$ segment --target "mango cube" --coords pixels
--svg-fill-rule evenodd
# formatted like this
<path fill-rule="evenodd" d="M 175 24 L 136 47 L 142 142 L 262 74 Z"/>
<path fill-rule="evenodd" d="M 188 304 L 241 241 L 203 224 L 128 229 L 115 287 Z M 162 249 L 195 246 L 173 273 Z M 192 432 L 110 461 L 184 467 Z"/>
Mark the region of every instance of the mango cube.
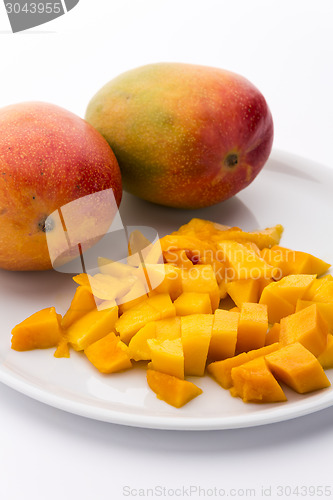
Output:
<path fill-rule="evenodd" d="M 183 316 L 193 314 L 211 314 L 212 312 L 211 302 L 209 293 L 187 292 L 183 292 L 174 302 L 175 307 L 177 316 Z"/>
<path fill-rule="evenodd" d="M 167 318 L 159 320 L 155 322 L 156 334 L 157 339 L 167 339 L 172 340 L 178 338 L 180 338 L 181 334 L 181 322 L 180 317 L 175 317 Z"/>
<path fill-rule="evenodd" d="M 291 344 L 297 342 L 301 343 L 305 347 L 317 357 L 325 348 L 327 344 L 328 325 L 321 315 L 316 304 L 314 304 L 304 309 L 303 309 L 296 313 L 281 319 L 280 342 L 284 345 Z"/>
<path fill-rule="evenodd" d="M 171 340 L 167 339 L 148 339 L 147 342 L 151 352 L 151 369 L 172 375 L 181 379 L 184 379 L 184 356 L 181 338 Z"/>
<path fill-rule="evenodd" d="M 172 250 L 163 252 L 163 256 L 165 261 L 168 263 L 173 264 L 179 267 L 180 268 L 189 268 L 193 267 L 193 262 L 189 259 L 187 254 L 185 250 L 183 249 L 178 250 L 174 249 Z"/>
<path fill-rule="evenodd" d="M 151 297 L 147 299 L 146 303 L 148 304 L 158 311 L 160 315 L 160 319 L 163 319 L 173 317 L 176 315 L 176 310 L 175 306 L 172 302 L 169 294 L 165 293 L 163 294 L 159 294 Z"/>
<path fill-rule="evenodd" d="M 243 303 L 241 309 L 238 327 L 236 350 L 238 353 L 255 349 L 265 346 L 266 334 L 268 327 L 268 323 L 267 306 L 262 304 L 250 303 Z"/>
<path fill-rule="evenodd" d="M 296 342 L 288 345 L 266 356 L 265 359 L 274 375 L 283 382 L 299 393 L 305 393 L 320 389 L 325 388 L 331 385 L 321 365 L 315 356 L 301 344 Z"/>
<path fill-rule="evenodd" d="M 91 363 L 102 373 L 110 374 L 131 368 L 132 365 L 130 359 L 127 346 L 116 336 L 114 332 L 111 332 L 102 338 L 86 347 L 84 351 L 85 354 Z"/>
<path fill-rule="evenodd" d="M 197 265 L 190 269 L 182 269 L 182 288 L 183 292 L 192 292 L 207 293 L 210 295 L 212 311 L 216 310 L 219 304 L 220 300 L 220 294 L 214 271 L 211 265 Z"/>
<path fill-rule="evenodd" d="M 265 345 L 269 345 L 279 342 L 280 336 L 280 323 L 274 323 L 269 330 L 266 335 L 266 338 Z"/>
<path fill-rule="evenodd" d="M 313 274 L 320 275 L 325 273 L 329 269 L 330 265 L 322 260 L 310 254 L 304 252 L 291 250 L 277 245 L 270 248 L 264 248 L 261 253 L 261 256 L 271 265 L 280 269 L 283 276 L 294 274 Z"/>
<path fill-rule="evenodd" d="M 118 307 L 116 306 L 109 309 L 100 310 L 93 310 L 89 312 L 70 325 L 67 331 L 67 335 L 68 341 L 77 352 L 85 349 L 91 344 L 95 342 L 109 333 L 114 329 L 118 316 Z"/>
<path fill-rule="evenodd" d="M 147 373 L 147 381 L 149 386 L 156 394 L 158 398 L 177 408 L 181 407 L 202 393 L 201 389 L 191 382 L 160 372 L 148 368 Z"/>
<path fill-rule="evenodd" d="M 240 316 L 239 312 L 233 312 L 221 309 L 217 309 L 214 314 L 212 330 L 212 334 L 209 347 L 208 356 L 209 360 L 220 360 L 234 356 L 236 347 L 238 326 Z"/>
<path fill-rule="evenodd" d="M 151 352 L 147 342 L 148 339 L 156 338 L 156 322 L 149 322 L 138 331 L 131 339 L 128 345 L 130 358 L 136 361 L 145 360 L 151 360 Z"/>
<path fill-rule="evenodd" d="M 227 292 L 235 303 L 237 307 L 241 307 L 244 302 L 258 302 L 259 298 L 259 279 L 243 279 L 239 280 L 231 281 L 226 284 L 226 288 Z"/>
<path fill-rule="evenodd" d="M 276 273 L 276 269 L 269 265 L 262 257 L 258 256 L 256 252 L 242 244 L 236 241 L 226 241 L 218 242 L 219 256 L 222 252 L 221 260 L 226 263 L 226 276 L 230 279 L 242 280 L 243 279 L 256 279 L 264 277 L 269 278 L 274 277 Z"/>
<path fill-rule="evenodd" d="M 146 264 L 145 268 L 149 282 L 151 290 L 156 294 L 164 293 L 168 293 L 173 301 L 182 293 L 182 283 L 181 274 L 182 270 L 172 264 Z"/>
<path fill-rule="evenodd" d="M 326 347 L 322 353 L 317 358 L 323 368 L 326 369 L 333 368 L 333 337 L 330 333 L 327 338 L 327 343 Z"/>
<path fill-rule="evenodd" d="M 240 366 L 233 368 L 231 374 L 233 386 L 230 390 L 231 394 L 235 397 L 240 396 L 244 402 L 264 403 L 265 402 L 282 402 L 287 400 L 287 399 L 281 387 L 273 375 L 268 367 L 264 357 L 262 356 Z"/>
<path fill-rule="evenodd" d="M 14 327 L 12 331 L 12 336 L 11 345 L 12 349 L 19 351 L 47 348 L 56 346 L 61 341 L 63 333 L 60 325 L 61 319 L 61 315 L 57 314 L 54 307 L 50 307 L 41 310 L 35 313 Z"/>
<path fill-rule="evenodd" d="M 275 351 L 281 347 L 281 344 L 276 343 L 254 350 L 250 351 L 246 353 L 244 352 L 232 357 L 223 360 L 217 361 L 210 363 L 207 367 L 208 373 L 210 373 L 214 378 L 223 388 L 228 389 L 232 386 L 232 381 L 231 372 L 233 368 L 241 365 L 247 362 Z"/>
<path fill-rule="evenodd" d="M 79 286 L 76 290 L 73 298 L 70 305 L 69 309 L 63 317 L 61 323 L 62 328 L 66 329 L 74 322 L 88 312 L 96 308 L 96 303 L 90 287 L 83 286 Z"/>
<path fill-rule="evenodd" d="M 305 300 L 299 299 L 296 304 L 296 311 L 294 312 L 297 312 L 316 303 L 319 311 L 323 318 L 327 321 L 330 333 L 332 333 L 333 331 L 333 302 L 323 302 L 307 301 Z"/>
<path fill-rule="evenodd" d="M 181 339 L 184 355 L 184 369 L 186 375 L 202 376 L 204 375 L 208 352 L 210 342 L 212 333 L 213 319 L 213 315 L 209 314 L 195 314 L 181 317 Z"/>

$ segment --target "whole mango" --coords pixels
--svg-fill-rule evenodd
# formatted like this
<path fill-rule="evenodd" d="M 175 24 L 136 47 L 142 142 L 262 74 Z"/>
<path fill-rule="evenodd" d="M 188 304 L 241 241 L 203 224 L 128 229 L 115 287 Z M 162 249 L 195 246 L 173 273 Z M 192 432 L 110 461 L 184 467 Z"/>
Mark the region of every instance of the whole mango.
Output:
<path fill-rule="evenodd" d="M 88 123 L 76 115 L 60 107 L 48 103 L 36 102 L 29 102 L 11 105 L 0 109 L 0 268 L 11 270 L 42 270 L 52 268 L 48 243 L 52 241 L 53 251 L 57 254 L 68 252 L 68 240 L 83 242 L 93 234 L 102 236 L 108 229 L 122 197 L 121 175 L 117 161 L 107 141 Z M 65 206 L 67 210 L 61 215 L 65 220 L 62 228 L 59 217 L 55 220 L 49 215 Z M 68 207 L 76 199 L 75 209 L 68 218 Z M 93 193 L 95 198 L 89 203 L 89 198 Z"/>
<path fill-rule="evenodd" d="M 271 114 L 265 99 L 256 87 L 243 77 L 225 70 L 210 67 L 178 63 L 158 63 L 137 68 L 124 73 L 107 83 L 91 100 L 86 111 L 86 118 L 108 141 L 116 156 L 121 170 L 124 189 L 146 200 L 163 205 L 182 208 L 197 208 L 212 205 L 231 197 L 251 183 L 264 165 L 270 153 L 273 140 L 273 123 Z"/>

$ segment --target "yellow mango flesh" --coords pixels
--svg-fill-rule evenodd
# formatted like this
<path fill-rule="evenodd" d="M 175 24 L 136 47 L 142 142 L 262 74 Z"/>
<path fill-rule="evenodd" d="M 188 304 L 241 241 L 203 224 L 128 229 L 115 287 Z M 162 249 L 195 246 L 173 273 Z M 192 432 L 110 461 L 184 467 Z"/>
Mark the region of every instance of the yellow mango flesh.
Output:
<path fill-rule="evenodd" d="M 173 301 L 182 293 L 182 288 L 181 269 L 171 264 L 158 264 L 154 265 L 150 264 L 146 264 L 145 268 L 146 270 L 148 279 L 151 286 L 151 289 L 155 294 L 168 293 Z"/>
<path fill-rule="evenodd" d="M 207 314 L 195 314 L 181 317 L 181 339 L 184 355 L 184 369 L 186 375 L 202 376 L 204 375 L 208 352 L 212 332 L 213 320 L 213 315 Z"/>
<path fill-rule="evenodd" d="M 177 408 L 184 406 L 188 402 L 202 393 L 201 389 L 191 382 L 177 378 L 177 377 L 163 373 L 148 368 L 147 373 L 147 381 L 149 386 L 156 394 L 158 398 Z"/>
<path fill-rule="evenodd" d="M 211 314 L 212 312 L 211 302 L 209 293 L 184 292 L 176 299 L 174 303 L 176 310 L 176 316 L 183 316 L 193 314 Z"/>
<path fill-rule="evenodd" d="M 175 317 L 162 319 L 155 322 L 156 332 L 156 337 L 160 339 L 167 339 L 172 340 L 178 338 L 180 338 L 181 334 L 181 322 L 180 317 Z"/>
<path fill-rule="evenodd" d="M 192 268 L 193 266 L 193 262 L 189 259 L 185 250 L 183 249 L 178 250 L 174 249 L 172 250 L 163 252 L 163 256 L 165 261 L 168 263 L 173 264 L 179 267 L 180 268 Z"/>
<path fill-rule="evenodd" d="M 236 353 L 245 352 L 265 346 L 266 334 L 268 326 L 267 306 L 262 304 L 250 303 L 243 303 L 241 308 L 238 329 L 236 349 Z"/>
<path fill-rule="evenodd" d="M 72 301 L 68 310 L 62 319 L 61 324 L 62 328 L 67 329 L 70 325 L 88 312 L 96 308 L 96 303 L 90 287 L 79 286 L 76 290 Z"/>
<path fill-rule="evenodd" d="M 15 350 L 20 351 L 35 349 L 40 349 L 53 347 L 58 345 L 62 338 L 63 332 L 60 325 L 61 317 L 56 311 L 54 307 L 50 307 L 41 310 L 35 313 L 14 327 L 11 333 L 12 333 L 11 347 Z"/>
<path fill-rule="evenodd" d="M 264 357 L 273 374 L 280 380 L 299 393 L 305 393 L 320 389 L 325 388 L 331 385 L 321 365 L 315 356 L 307 349 L 299 343 L 294 343 L 286 346 Z"/>
<path fill-rule="evenodd" d="M 151 366 L 154 370 L 169 374 L 184 380 L 184 356 L 181 338 L 171 340 L 167 339 L 148 339 L 147 342 L 151 352 Z"/>
<path fill-rule="evenodd" d="M 232 386 L 231 372 L 234 367 L 239 366 L 258 357 L 263 356 L 280 348 L 282 346 L 278 343 L 274 343 L 274 344 L 262 347 L 262 348 L 250 351 L 246 353 L 244 352 L 236 356 L 219 361 L 211 362 L 207 367 L 208 373 L 210 373 L 214 378 L 223 388 L 228 389 Z"/>
<path fill-rule="evenodd" d="M 85 354 L 91 363 L 102 373 L 108 374 L 117 372 L 131 368 L 132 365 L 130 359 L 127 346 L 117 337 L 113 331 L 102 338 L 86 347 L 84 351 Z"/>
<path fill-rule="evenodd" d="M 266 335 L 265 345 L 270 345 L 274 343 L 279 342 L 280 334 L 280 323 L 274 323 L 269 330 Z"/>
<path fill-rule="evenodd" d="M 282 318 L 291 314 L 295 313 L 295 308 L 289 301 L 282 297 L 277 288 L 273 286 L 275 283 L 270 284 L 272 285 L 268 285 L 264 288 L 260 298 L 259 303 L 267 306 L 268 320 L 271 324 L 275 323 L 279 323 Z"/>
<path fill-rule="evenodd" d="M 211 339 L 210 342 L 208 354 L 208 358 L 213 361 L 220 360 L 234 356 L 236 347 L 239 317 L 240 316 L 239 312 L 233 312 L 220 309 L 217 309 L 214 314 Z"/>
<path fill-rule="evenodd" d="M 259 298 L 259 279 L 244 279 L 232 281 L 226 284 L 226 288 L 227 292 L 235 303 L 237 307 L 241 307 L 244 302 L 258 302 Z"/>
<path fill-rule="evenodd" d="M 264 357 L 262 356 L 240 366 L 233 368 L 231 374 L 233 386 L 230 390 L 231 394 L 235 397 L 240 396 L 244 402 L 264 403 L 265 402 L 282 402 L 287 400 L 287 399 L 281 387 L 273 375 L 268 367 Z"/>
<path fill-rule="evenodd" d="M 146 323 L 160 319 L 160 312 L 155 308 L 149 304 L 148 299 L 136 306 L 124 312 L 116 322 L 115 325 L 116 330 L 119 334 L 122 341 L 128 344 L 131 339 Z"/>
<path fill-rule="evenodd" d="M 212 311 L 214 311 L 218 308 L 220 300 L 220 294 L 214 271 L 211 265 L 197 265 L 190 269 L 182 269 L 181 278 L 182 276 L 182 291 L 186 293 L 187 292 L 207 293 L 210 295 Z"/>
<path fill-rule="evenodd" d="M 80 351 L 86 349 L 91 344 L 95 342 L 109 333 L 114 329 L 118 316 L 118 307 L 116 306 L 109 309 L 100 310 L 92 310 L 69 326 L 67 330 L 67 335 L 68 341 L 76 351 Z"/>
<path fill-rule="evenodd" d="M 300 299 L 299 299 L 296 304 L 296 308 L 295 312 L 297 312 L 301 310 L 314 304 L 317 304 L 318 311 L 319 311 L 323 318 L 327 321 L 330 333 L 332 333 L 333 331 L 333 302 L 322 302 L 308 301 Z"/>
<path fill-rule="evenodd" d="M 151 352 L 147 342 L 148 339 L 156 338 L 156 322 L 149 322 L 138 331 L 131 339 L 128 345 L 130 357 L 136 361 L 145 360 L 151 360 Z"/>
<path fill-rule="evenodd" d="M 303 309 L 296 313 L 281 319 L 280 337 L 279 339 L 281 343 L 285 345 L 297 342 L 301 344 L 317 357 L 325 348 L 327 344 L 328 325 L 321 315 L 316 304 L 314 304 L 304 309 Z"/>
<path fill-rule="evenodd" d="M 261 256 L 271 265 L 280 269 L 283 276 L 294 274 L 312 274 L 323 275 L 330 267 L 330 265 L 322 260 L 310 254 L 304 252 L 291 250 L 277 245 L 270 248 L 264 248 L 261 253 Z"/>
<path fill-rule="evenodd" d="M 176 315 L 176 310 L 175 306 L 172 302 L 169 294 L 165 293 L 166 294 L 160 294 L 150 297 L 145 302 L 158 311 L 161 319 L 173 317 Z"/>
<path fill-rule="evenodd" d="M 326 369 L 333 368 L 333 337 L 330 333 L 327 338 L 327 343 L 326 347 L 322 353 L 317 358 L 323 368 Z"/>
<path fill-rule="evenodd" d="M 248 248 L 244 245 L 235 241 L 221 241 L 218 245 L 220 259 L 227 264 L 226 274 L 229 279 L 243 280 L 274 277 L 277 271 L 262 258 L 256 254 L 253 250 Z"/>

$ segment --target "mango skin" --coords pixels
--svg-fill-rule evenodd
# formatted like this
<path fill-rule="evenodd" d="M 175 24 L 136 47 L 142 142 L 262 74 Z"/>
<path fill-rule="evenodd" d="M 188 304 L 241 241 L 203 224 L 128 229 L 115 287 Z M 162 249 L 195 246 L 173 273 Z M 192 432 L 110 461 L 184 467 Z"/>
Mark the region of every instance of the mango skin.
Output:
<path fill-rule="evenodd" d="M 87 195 L 112 188 L 117 206 L 121 203 L 122 192 L 121 175 L 117 161 L 107 142 L 92 126 L 76 115 L 67 110 L 49 103 L 39 102 L 23 102 L 0 108 L 0 268 L 16 271 L 44 270 L 52 268 L 45 232 L 57 229 L 45 226 L 45 219 L 53 212 L 64 205 Z M 114 215 L 106 211 L 110 207 L 100 206 L 96 202 L 96 213 L 77 213 L 76 231 L 85 235 L 86 216 L 95 218 L 95 225 L 103 236 L 110 224 Z"/>
<path fill-rule="evenodd" d="M 88 105 L 85 118 L 106 138 L 115 154 L 121 170 L 124 189 L 146 200 L 163 205 L 181 208 L 198 208 L 215 204 L 231 197 L 251 183 L 264 165 L 271 151 L 273 138 L 273 123 L 271 113 L 263 96 L 250 82 L 241 76 L 221 69 L 180 63 L 158 63 L 137 68 L 124 73 L 107 83 L 92 99 Z"/>

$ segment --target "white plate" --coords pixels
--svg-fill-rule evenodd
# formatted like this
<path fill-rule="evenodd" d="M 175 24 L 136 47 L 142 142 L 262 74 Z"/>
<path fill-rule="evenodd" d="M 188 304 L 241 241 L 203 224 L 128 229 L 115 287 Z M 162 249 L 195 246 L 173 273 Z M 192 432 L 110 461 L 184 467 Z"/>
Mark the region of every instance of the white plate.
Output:
<path fill-rule="evenodd" d="M 57 359 L 52 356 L 55 349 L 17 352 L 10 349 L 11 331 L 14 325 L 41 308 L 55 305 L 60 313 L 66 310 L 76 286 L 69 276 L 55 272 L 17 273 L 0 271 L 1 332 L 0 343 L 0 381 L 29 396 L 52 406 L 80 415 L 108 422 L 141 427 L 164 429 L 203 430 L 249 427 L 290 419 L 322 409 L 333 404 L 333 387 L 303 396 L 286 389 L 287 402 L 267 405 L 245 404 L 238 398 L 233 398 L 209 377 L 190 379 L 203 389 L 204 393 L 181 409 L 176 409 L 157 399 L 154 393 L 147 387 L 144 370 L 134 369 L 124 373 L 102 376 L 83 355 L 73 352 L 70 359 Z M 274 151 L 269 161 L 252 185 L 232 199 L 216 206 L 194 211 L 181 211 L 152 205 L 128 195 L 124 195 L 121 210 L 122 221 L 127 225 L 144 225 L 156 228 L 161 236 L 172 231 L 193 217 L 201 217 L 232 226 L 239 226 L 246 230 L 268 227 L 280 223 L 286 228 L 281 243 L 289 248 L 311 252 L 329 262 L 333 262 L 333 226 L 330 219 L 333 209 L 333 170 L 289 154 Z M 333 369 L 326 372 L 333 383 Z"/>

